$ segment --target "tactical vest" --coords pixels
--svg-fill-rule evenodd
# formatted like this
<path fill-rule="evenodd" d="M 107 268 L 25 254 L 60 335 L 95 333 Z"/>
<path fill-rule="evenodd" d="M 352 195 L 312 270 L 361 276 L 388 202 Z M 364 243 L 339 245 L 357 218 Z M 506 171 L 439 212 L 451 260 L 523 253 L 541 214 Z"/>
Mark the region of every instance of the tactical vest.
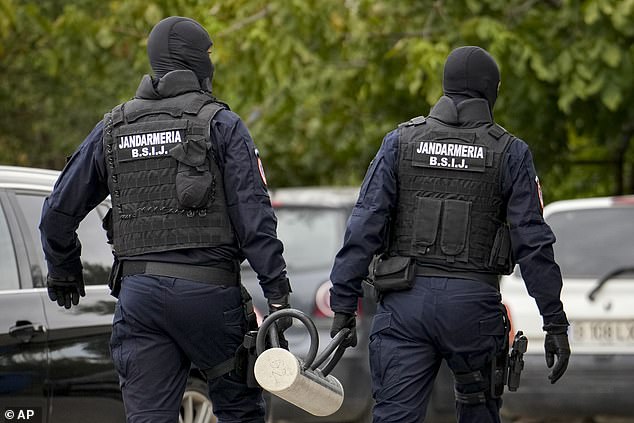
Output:
<path fill-rule="evenodd" d="M 104 117 L 104 148 L 109 176 L 109 185 L 113 209 L 113 244 L 118 256 L 128 256 L 186 248 L 212 247 L 235 242 L 227 210 L 222 176 L 214 155 L 210 134 L 210 123 L 217 112 L 226 107 L 208 94 L 198 91 L 191 91 L 177 96 L 153 100 L 136 98 L 116 107 Z"/>
<path fill-rule="evenodd" d="M 420 266 L 452 271 L 503 274 L 511 273 L 513 267 L 509 232 L 501 187 L 501 171 L 505 163 L 504 156 L 512 137 L 498 125 L 492 124 L 470 129 L 447 126 L 436 120 L 419 117 L 399 126 L 398 203 L 388 249 L 391 254 L 414 257 Z"/>

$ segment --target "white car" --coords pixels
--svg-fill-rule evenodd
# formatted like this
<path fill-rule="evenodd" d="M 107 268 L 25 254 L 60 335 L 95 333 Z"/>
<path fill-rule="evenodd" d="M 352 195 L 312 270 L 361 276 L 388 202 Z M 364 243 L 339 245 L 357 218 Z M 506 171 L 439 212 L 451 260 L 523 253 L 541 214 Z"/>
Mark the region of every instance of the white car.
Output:
<path fill-rule="evenodd" d="M 552 417 L 557 416 L 611 416 L 634 417 L 634 196 L 622 196 L 561 201 L 545 206 L 544 217 L 558 238 L 554 246 L 555 258 L 561 269 L 564 282 L 561 298 L 570 323 L 569 337 L 572 353 L 567 371 L 554 386 L 547 378 L 550 371 L 546 366 L 544 355 L 544 335 L 541 318 L 534 300 L 528 294 L 517 265 L 514 274 L 503 278 L 501 285 L 502 298 L 509 310 L 514 332 L 521 329 L 528 338 L 528 346 L 519 391 L 505 393 L 503 413 L 508 416 Z"/>

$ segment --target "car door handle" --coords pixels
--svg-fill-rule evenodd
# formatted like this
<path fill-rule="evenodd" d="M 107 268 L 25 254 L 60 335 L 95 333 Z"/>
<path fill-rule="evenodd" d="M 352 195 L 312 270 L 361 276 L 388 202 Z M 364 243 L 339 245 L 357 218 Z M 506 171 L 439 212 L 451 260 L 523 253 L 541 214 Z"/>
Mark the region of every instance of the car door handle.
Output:
<path fill-rule="evenodd" d="M 28 342 L 38 333 L 42 333 L 46 332 L 46 328 L 40 324 L 34 324 L 29 321 L 22 320 L 18 320 L 15 325 L 9 328 L 9 335 L 19 339 L 23 342 Z"/>

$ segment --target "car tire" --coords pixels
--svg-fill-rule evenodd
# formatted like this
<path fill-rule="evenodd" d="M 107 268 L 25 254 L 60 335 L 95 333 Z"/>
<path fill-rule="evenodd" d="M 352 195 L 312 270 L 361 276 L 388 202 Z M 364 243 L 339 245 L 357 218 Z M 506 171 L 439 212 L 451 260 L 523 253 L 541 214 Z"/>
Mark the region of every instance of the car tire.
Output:
<path fill-rule="evenodd" d="M 213 410 L 212 403 L 208 396 L 208 389 L 206 381 L 196 378 L 189 378 L 187 385 L 181 404 L 179 416 L 179 423 L 192 423 L 196 422 L 213 423 L 217 423 L 217 419 L 213 414 Z"/>

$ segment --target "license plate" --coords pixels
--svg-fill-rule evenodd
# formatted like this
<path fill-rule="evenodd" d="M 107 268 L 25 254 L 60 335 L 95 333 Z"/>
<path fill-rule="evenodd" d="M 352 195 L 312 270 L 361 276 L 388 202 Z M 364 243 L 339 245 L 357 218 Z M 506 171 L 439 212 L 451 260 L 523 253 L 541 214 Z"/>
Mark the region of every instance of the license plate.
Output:
<path fill-rule="evenodd" d="M 574 321 L 571 325 L 572 333 L 571 340 L 577 344 L 592 345 L 634 345 L 634 320 L 598 320 L 596 321 Z"/>

